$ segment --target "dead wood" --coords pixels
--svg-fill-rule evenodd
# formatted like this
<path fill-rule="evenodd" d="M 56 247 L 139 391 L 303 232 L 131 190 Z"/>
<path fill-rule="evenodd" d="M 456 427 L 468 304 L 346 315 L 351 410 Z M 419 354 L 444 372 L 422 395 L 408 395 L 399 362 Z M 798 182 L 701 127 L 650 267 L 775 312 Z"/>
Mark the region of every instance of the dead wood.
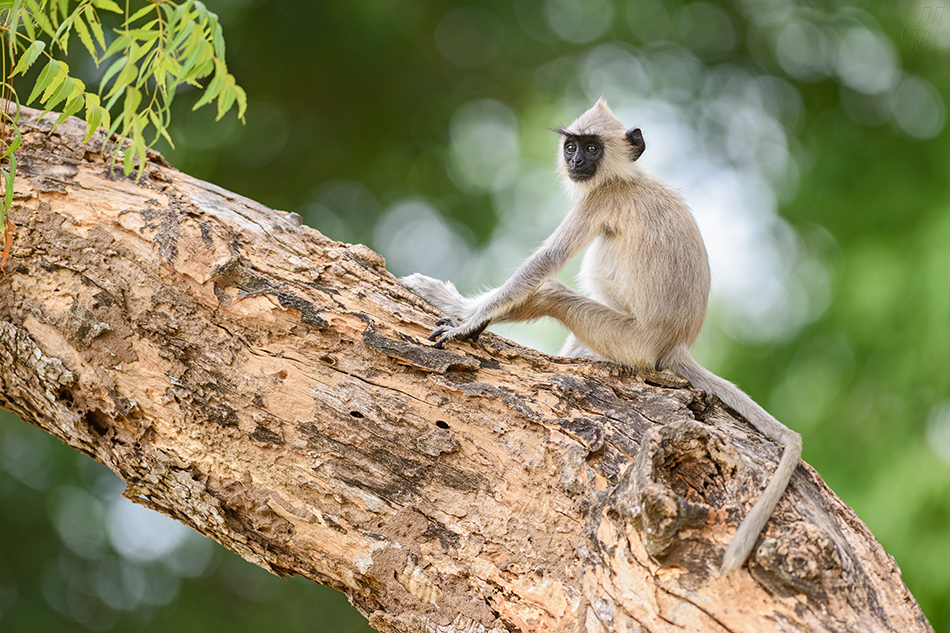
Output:
<path fill-rule="evenodd" d="M 434 350 L 424 339 L 437 314 L 386 272 L 382 258 L 364 246 L 339 244 L 282 213 L 176 171 L 155 154 L 140 182 L 114 175 L 98 151 L 102 138 L 81 147 L 82 125 L 71 120 L 49 135 L 52 119 L 25 110 L 12 220 L 18 227 L 0 292 L 0 404 L 113 469 L 127 484 L 128 498 L 173 517 L 274 573 L 297 574 L 342 590 L 380 631 L 642 631 L 932 631 L 893 563 L 854 513 L 827 488 L 814 470 L 802 463 L 746 568 L 725 578 L 716 572 L 723 549 L 778 461 L 780 451 L 723 408 L 669 375 L 633 375 L 608 364 L 551 358 L 486 334 L 481 342 Z"/>

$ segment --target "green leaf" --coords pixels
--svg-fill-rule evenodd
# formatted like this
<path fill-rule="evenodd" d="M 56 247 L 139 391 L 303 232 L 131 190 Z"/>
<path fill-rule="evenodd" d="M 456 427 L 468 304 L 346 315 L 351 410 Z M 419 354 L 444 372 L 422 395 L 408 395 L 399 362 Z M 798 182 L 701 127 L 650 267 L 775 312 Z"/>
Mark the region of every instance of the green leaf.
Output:
<path fill-rule="evenodd" d="M 104 50 L 106 49 L 106 44 L 102 27 L 97 14 L 91 5 L 87 5 L 84 11 L 85 18 L 99 46 Z"/>
<path fill-rule="evenodd" d="M 114 98 L 121 94 L 122 90 L 131 84 L 138 74 L 138 70 L 136 66 L 129 57 L 123 57 L 111 66 L 109 70 L 114 74 L 115 70 L 119 70 L 119 73 L 114 82 L 111 88 L 104 98 L 110 100 L 105 108 L 110 109 L 115 102 Z M 103 76 L 103 81 L 112 76 L 108 74 Z M 133 51 L 137 48 L 133 44 Z M 117 63 L 122 60 L 122 64 Z"/>
<path fill-rule="evenodd" d="M 32 103 L 50 84 L 59 72 L 59 66 L 63 63 L 59 61 L 51 59 L 41 72 L 33 89 L 29 97 L 26 102 L 28 104 Z"/>
<path fill-rule="evenodd" d="M 161 65 L 166 69 L 168 73 L 175 77 L 179 76 L 182 71 L 182 65 L 171 56 L 165 55 L 161 61 Z"/>
<path fill-rule="evenodd" d="M 144 114 L 135 113 L 127 118 L 127 122 L 124 128 L 124 135 L 130 138 L 131 144 L 124 149 L 123 164 L 126 175 L 130 174 L 134 168 L 136 161 L 139 165 L 139 177 L 144 170 L 145 161 L 147 156 L 147 150 L 144 138 L 143 131 L 147 124 Z"/>
<path fill-rule="evenodd" d="M 75 20 L 73 22 L 73 27 L 79 37 L 81 42 L 89 52 L 96 65 L 98 66 L 99 61 L 96 54 L 96 49 L 90 32 L 87 26 L 79 16 L 77 15 Z"/>
<path fill-rule="evenodd" d="M 121 88 L 132 83 L 138 73 L 137 68 L 132 58 L 128 62 L 123 68 L 116 80 L 116 85 L 121 91 Z M 133 46 L 131 52 L 134 56 L 138 47 Z"/>
<path fill-rule="evenodd" d="M 216 121 L 221 119 L 231 108 L 235 102 L 236 96 L 232 85 L 229 85 L 221 94 L 218 100 L 218 103 Z M 233 77 L 231 83 L 233 84 Z"/>
<path fill-rule="evenodd" d="M 7 32 L 14 36 L 17 33 L 21 16 L 20 15 L 22 0 L 14 0 L 11 2 L 7 1 L 3 2 L 3 9 L 9 12 L 9 17 L 3 16 L 10 20 L 9 24 L 4 25 Z M 14 46 L 15 37 L 7 37 L 9 44 L 9 52 L 12 60 L 15 51 Z"/>
<path fill-rule="evenodd" d="M 180 76 L 180 81 L 192 81 L 194 78 L 206 76 L 199 73 L 196 69 L 207 61 L 213 58 L 213 53 L 210 46 L 201 38 L 200 33 L 195 32 L 195 35 L 189 40 L 180 56 L 183 60 L 182 67 L 182 72 Z M 195 40 L 193 45 L 191 40 Z"/>
<path fill-rule="evenodd" d="M 59 93 L 64 87 L 69 87 L 66 82 L 68 78 L 68 65 L 64 62 L 60 62 L 56 76 L 52 78 L 50 83 L 46 88 L 40 98 L 40 103 L 47 104 L 50 98 Z"/>
<path fill-rule="evenodd" d="M 13 200 L 15 176 L 17 168 L 17 162 L 15 154 L 11 154 L 9 157 L 9 165 L 8 169 L 4 171 L 5 190 L 4 195 L 4 209 L 10 209 Z"/>
<path fill-rule="evenodd" d="M 4 207 L 0 204 L 0 236 L 5 236 L 6 230 L 6 216 L 9 209 Z M 8 171 L 4 168 L 0 168 L 0 176 L 6 177 Z M 0 265 L 3 265 L 4 263 L 0 257 Z M 10 236 L 6 236 L 5 243 Z M 11 203 L 12 206 L 12 200 Z"/>
<path fill-rule="evenodd" d="M 131 147 L 125 150 L 123 158 L 123 169 L 126 176 L 130 175 L 134 168 L 135 150 Z"/>
<path fill-rule="evenodd" d="M 170 56 L 166 55 L 161 58 L 159 63 L 163 69 L 166 83 L 165 88 L 169 95 L 173 95 L 175 91 L 180 83 L 179 78 L 182 69 L 181 65 Z"/>
<path fill-rule="evenodd" d="M 130 53 L 133 63 L 137 63 L 140 59 L 152 50 L 156 44 L 156 40 L 144 42 L 140 47 L 138 44 L 132 46 Z"/>
<path fill-rule="evenodd" d="M 123 14 L 123 11 L 115 1 L 111 0 L 92 0 L 92 4 L 97 8 L 119 14 Z"/>
<path fill-rule="evenodd" d="M 153 78 L 157 89 L 163 94 L 167 92 L 166 69 L 160 61 L 151 66 L 152 79 Z"/>
<path fill-rule="evenodd" d="M 125 50 L 132 42 L 131 38 L 122 33 L 110 44 L 103 55 L 103 58 L 108 57 L 122 50 Z"/>
<path fill-rule="evenodd" d="M 183 51 L 178 50 L 184 45 L 187 47 L 189 45 L 193 34 L 197 28 L 193 22 L 189 22 L 178 32 L 176 34 L 168 48 L 170 51 L 174 52 L 182 57 L 188 57 L 187 50 Z M 200 38 L 200 33 L 198 33 L 198 38 Z"/>
<path fill-rule="evenodd" d="M 170 3 L 163 3 L 161 8 L 165 11 L 166 19 L 166 24 L 165 29 L 168 34 L 176 34 L 179 22 L 181 19 L 184 9 L 182 5 L 174 6 Z"/>
<path fill-rule="evenodd" d="M 141 87 L 147 84 L 150 80 L 157 83 L 158 79 L 156 75 L 156 66 L 155 59 L 160 53 L 159 49 L 148 46 L 152 49 L 140 63 L 140 70 L 138 74 L 138 78 L 135 83 L 136 87 Z"/>
<path fill-rule="evenodd" d="M 74 115 L 83 107 L 84 101 L 83 95 L 81 92 L 80 94 L 71 96 L 67 101 L 62 112 L 54 124 L 54 129 L 69 117 Z"/>
<path fill-rule="evenodd" d="M 214 77 L 205 89 L 202 98 L 196 102 L 192 109 L 193 111 L 209 103 L 220 94 L 225 85 L 225 81 L 227 77 L 227 72 L 222 61 Z"/>
<path fill-rule="evenodd" d="M 124 56 L 114 61 L 105 72 L 100 82 L 99 91 L 101 93 L 110 80 L 128 61 L 128 57 Z M 116 89 L 114 86 L 113 90 L 109 92 L 110 96 Z M 109 94 L 105 97 L 108 98 Z"/>
<path fill-rule="evenodd" d="M 22 54 L 18 62 L 11 73 L 11 77 L 24 72 L 30 68 L 45 48 L 45 42 L 41 40 L 37 40 L 30 45 Z"/>
<path fill-rule="evenodd" d="M 86 134 L 82 142 L 84 144 L 88 142 L 102 124 L 104 112 L 100 105 L 98 96 L 86 92 L 85 97 L 85 112 Z"/>
<path fill-rule="evenodd" d="M 215 54 L 218 58 L 223 59 L 225 58 L 225 41 L 223 35 L 223 31 L 218 21 L 217 16 L 214 16 L 211 20 L 209 25 Z"/>
<path fill-rule="evenodd" d="M 245 122 L 245 113 L 247 105 L 247 98 L 245 90 L 241 86 L 234 84 L 233 89 L 238 107 L 237 116 L 239 120 L 243 123 Z"/>
<path fill-rule="evenodd" d="M 127 86 L 125 92 L 125 101 L 123 105 L 123 111 L 127 118 L 127 120 L 133 120 L 137 115 L 138 108 L 142 100 L 142 92 L 131 86 Z"/>
<path fill-rule="evenodd" d="M 153 144 L 157 142 L 160 137 L 165 139 L 168 144 L 173 148 L 175 147 L 173 142 L 167 131 L 168 122 L 161 119 L 158 114 L 151 110 L 148 113 L 150 122 L 156 130 L 156 135 L 152 143 Z"/>
<path fill-rule="evenodd" d="M 53 109 L 61 102 L 71 96 L 74 91 L 72 81 L 68 77 L 64 77 L 64 81 L 57 85 L 55 82 L 47 90 L 41 100 L 47 112 Z M 57 86 L 55 90 L 53 86 Z"/>
<path fill-rule="evenodd" d="M 207 76 L 211 74 L 214 68 L 214 63 L 215 59 L 213 57 L 209 57 L 200 61 L 200 65 L 195 69 L 195 76 L 198 78 L 202 78 Z"/>
<path fill-rule="evenodd" d="M 41 8 L 34 0 L 25 0 L 25 1 L 31 12 L 31 16 L 45 33 L 51 37 L 55 36 L 56 31 L 46 14 L 45 8 Z"/>
<path fill-rule="evenodd" d="M 0 156 L 0 160 L 6 158 L 14 153 L 23 142 L 22 135 L 17 125 L 13 125 L 12 128 L 14 135 L 13 139 Z"/>
<path fill-rule="evenodd" d="M 52 49 L 52 44 L 57 44 L 64 55 L 68 57 L 68 49 L 71 33 L 72 35 L 72 29 L 70 25 L 67 29 L 64 25 L 65 23 L 60 25 L 60 29 L 50 45 Z"/>
<path fill-rule="evenodd" d="M 27 15 L 28 19 L 22 21 L 28 40 L 33 41 L 37 41 L 36 32 L 33 23 L 32 15 L 28 10 L 24 13 Z"/>
<path fill-rule="evenodd" d="M 148 4 L 137 11 L 127 20 L 125 24 L 129 25 L 133 23 L 139 19 L 155 9 L 155 5 L 151 4 Z"/>
<path fill-rule="evenodd" d="M 124 113 L 120 113 L 118 117 L 114 120 L 112 122 L 107 128 L 108 135 L 114 134 L 124 123 L 125 116 Z M 105 112 L 108 113 L 108 109 L 105 109 Z"/>
<path fill-rule="evenodd" d="M 158 21 L 154 20 L 141 28 L 130 30 L 126 33 L 134 39 L 141 41 L 148 41 L 158 39 L 161 35 L 161 31 L 149 27 Z"/>

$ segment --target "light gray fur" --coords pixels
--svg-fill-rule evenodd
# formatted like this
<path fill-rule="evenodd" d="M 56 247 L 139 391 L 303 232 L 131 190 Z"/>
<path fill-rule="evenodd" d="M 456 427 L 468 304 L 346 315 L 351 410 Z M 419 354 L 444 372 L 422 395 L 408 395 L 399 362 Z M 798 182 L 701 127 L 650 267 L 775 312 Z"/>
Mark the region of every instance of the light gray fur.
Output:
<path fill-rule="evenodd" d="M 744 417 L 765 436 L 784 447 L 783 457 L 765 490 L 741 524 L 725 553 L 721 568 L 724 573 L 741 567 L 750 555 L 758 537 L 782 495 L 800 459 L 801 438 L 770 415 L 740 389 L 697 364 L 688 351 L 704 324 L 710 281 L 708 259 L 703 240 L 689 209 L 677 192 L 631 159 L 623 125 L 601 99 L 566 129 L 567 133 L 595 135 L 604 143 L 604 156 L 591 180 L 576 183 L 569 178 L 565 160 L 559 152 L 558 168 L 569 191 L 581 199 L 551 235 L 500 288 L 466 299 L 451 284 L 416 273 L 400 281 L 460 322 L 442 326 L 433 333 L 441 344 L 448 340 L 474 338 L 488 323 L 532 320 L 547 316 L 560 321 L 572 332 L 560 353 L 564 355 L 601 358 L 637 368 L 669 370 L 721 400 Z M 578 279 L 586 297 L 553 279 L 558 270 L 587 247 Z"/>

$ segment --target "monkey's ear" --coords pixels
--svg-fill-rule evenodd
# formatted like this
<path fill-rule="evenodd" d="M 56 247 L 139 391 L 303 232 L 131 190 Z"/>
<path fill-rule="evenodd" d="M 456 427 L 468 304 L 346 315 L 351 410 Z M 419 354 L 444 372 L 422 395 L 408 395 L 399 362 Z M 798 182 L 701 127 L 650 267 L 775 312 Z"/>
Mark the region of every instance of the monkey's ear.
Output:
<path fill-rule="evenodd" d="M 631 161 L 636 161 L 641 156 L 645 149 L 645 143 L 640 128 L 631 128 L 626 132 L 625 137 L 629 144 L 631 145 L 630 154 Z"/>

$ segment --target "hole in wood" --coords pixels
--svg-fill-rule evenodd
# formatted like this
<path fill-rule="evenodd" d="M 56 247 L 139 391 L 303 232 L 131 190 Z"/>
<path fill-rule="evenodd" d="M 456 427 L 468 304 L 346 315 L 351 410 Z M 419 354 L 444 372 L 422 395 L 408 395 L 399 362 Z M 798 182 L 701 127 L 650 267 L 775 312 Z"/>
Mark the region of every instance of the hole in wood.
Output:
<path fill-rule="evenodd" d="M 364 418 L 364 416 L 361 412 L 357 411 L 352 411 L 351 410 L 350 415 L 355 418 Z"/>
<path fill-rule="evenodd" d="M 91 410 L 84 414 L 83 419 L 89 429 L 91 430 L 101 437 L 103 437 L 109 432 L 110 424 L 108 416 L 99 410 Z"/>
<path fill-rule="evenodd" d="M 440 421 L 436 421 L 436 426 L 439 428 L 444 429 L 448 429 L 449 427 L 448 423 L 444 422 L 446 421 L 438 420 Z"/>

